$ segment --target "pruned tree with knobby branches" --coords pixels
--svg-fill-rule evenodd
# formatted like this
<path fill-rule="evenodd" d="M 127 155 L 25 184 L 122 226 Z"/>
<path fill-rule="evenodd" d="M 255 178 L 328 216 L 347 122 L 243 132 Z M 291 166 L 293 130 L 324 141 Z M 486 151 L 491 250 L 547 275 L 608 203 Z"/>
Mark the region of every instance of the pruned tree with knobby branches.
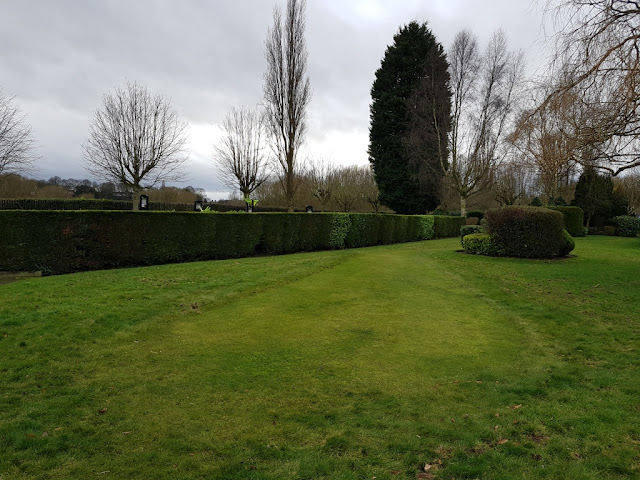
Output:
<path fill-rule="evenodd" d="M 130 187 L 133 191 L 134 210 L 138 207 L 137 198 L 142 188 L 151 187 L 163 181 L 177 181 L 183 179 L 182 167 L 187 158 L 185 151 L 187 125 L 173 108 L 169 100 L 164 96 L 151 94 L 146 87 L 136 83 L 127 83 L 124 88 L 116 88 L 113 92 L 104 95 L 102 105 L 94 114 L 89 127 L 89 136 L 84 145 L 84 157 L 87 170 L 97 177 L 114 181 Z"/>
<path fill-rule="evenodd" d="M 221 127 L 222 135 L 218 144 L 214 146 L 214 159 L 217 172 L 224 184 L 230 188 L 241 191 L 244 201 L 249 203 L 250 195 L 268 179 L 267 162 L 267 156 L 264 143 L 264 128 L 263 117 L 259 111 L 244 107 L 232 108 L 225 117 Z"/>

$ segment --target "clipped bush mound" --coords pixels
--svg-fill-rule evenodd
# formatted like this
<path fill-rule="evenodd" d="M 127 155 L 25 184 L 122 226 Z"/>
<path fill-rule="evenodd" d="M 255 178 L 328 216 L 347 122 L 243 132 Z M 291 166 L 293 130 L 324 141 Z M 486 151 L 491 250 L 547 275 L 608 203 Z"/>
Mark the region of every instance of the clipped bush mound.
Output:
<path fill-rule="evenodd" d="M 546 208 L 562 213 L 564 216 L 564 222 L 565 228 L 572 237 L 582 237 L 586 236 L 586 232 L 584 228 L 584 212 L 580 207 L 574 206 L 550 206 Z"/>
<path fill-rule="evenodd" d="M 464 243 L 463 241 L 465 236 L 482 232 L 482 227 L 479 225 L 465 225 L 460 228 L 460 238 L 462 246 L 464 247 Z"/>
<path fill-rule="evenodd" d="M 490 256 L 504 256 L 504 251 L 491 235 L 487 233 L 472 233 L 464 236 L 462 242 L 463 249 L 466 253 Z"/>
<path fill-rule="evenodd" d="M 628 216 L 619 216 L 612 218 L 615 225 L 615 235 L 625 237 L 636 237 L 640 231 L 640 218 L 636 217 Z"/>
<path fill-rule="evenodd" d="M 459 228 L 450 236 L 450 222 L 437 222 L 436 217 L 424 216 L 330 213 L 213 213 L 177 212 L 89 211 L 15 211 L 0 211 L 0 271 L 41 271 L 45 274 L 54 274 L 122 267 L 242 257 L 258 254 L 278 254 L 318 250 L 357 247 L 431 239 L 458 235 Z"/>
<path fill-rule="evenodd" d="M 485 234 L 474 234 L 463 237 L 463 246 L 466 252 L 486 255 L 520 257 L 520 258 L 550 258 L 566 255 L 576 247 L 573 239 L 564 227 L 564 219 L 561 213 L 553 210 L 534 207 L 506 207 L 487 211 L 485 215 Z"/>

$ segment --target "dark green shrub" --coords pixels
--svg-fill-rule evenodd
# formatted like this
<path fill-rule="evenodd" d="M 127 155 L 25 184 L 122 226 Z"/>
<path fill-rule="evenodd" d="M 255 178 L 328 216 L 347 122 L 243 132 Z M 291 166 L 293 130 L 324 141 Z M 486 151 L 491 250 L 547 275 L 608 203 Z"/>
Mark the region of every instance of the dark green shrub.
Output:
<path fill-rule="evenodd" d="M 481 233 L 482 229 L 482 227 L 478 225 L 463 225 L 460 229 L 460 236 L 461 244 L 463 244 L 463 240 L 466 235 L 474 234 L 477 233 Z"/>
<path fill-rule="evenodd" d="M 636 217 L 628 216 L 617 216 L 612 219 L 615 225 L 615 233 L 617 236 L 628 237 L 636 237 L 640 231 L 640 219 Z"/>
<path fill-rule="evenodd" d="M 463 248 L 466 253 L 491 256 L 504 256 L 504 250 L 495 240 L 492 236 L 486 233 L 475 233 L 464 236 L 462 243 Z"/>
<path fill-rule="evenodd" d="M 379 233 L 380 223 L 377 218 L 380 215 L 372 214 L 348 214 L 350 224 L 344 240 L 345 246 L 348 248 L 361 247 L 375 245 L 379 243 Z"/>
<path fill-rule="evenodd" d="M 465 223 L 465 218 L 460 216 L 452 216 L 436 215 L 434 218 L 434 238 L 449 238 L 458 236 L 461 228 Z"/>
<path fill-rule="evenodd" d="M 572 237 L 581 237 L 585 236 L 584 223 L 584 212 L 580 207 L 574 206 L 550 206 L 549 209 L 560 212 L 564 215 L 564 221 L 565 227 Z"/>
<path fill-rule="evenodd" d="M 564 224 L 563 215 L 559 212 L 544 208 L 530 207 L 506 207 L 487 211 L 485 215 L 486 230 L 503 249 L 507 256 L 530 258 L 547 258 L 557 256 L 565 249 Z"/>
<path fill-rule="evenodd" d="M 616 227 L 612 225 L 605 225 L 603 229 L 603 231 L 604 235 L 609 236 L 614 236 L 615 234 Z"/>
<path fill-rule="evenodd" d="M 0 270 L 40 270 L 48 274 L 121 267 L 251 256 L 257 253 L 286 253 L 413 241 L 434 238 L 436 219 L 431 216 L 418 216 L 330 213 L 230 213 L 99 211 L 17 211 L 0 211 Z M 449 225 L 441 222 L 441 236 Z"/>
<path fill-rule="evenodd" d="M 543 205 L 541 199 L 537 196 L 533 198 L 530 203 L 530 206 L 539 207 Z"/>
<path fill-rule="evenodd" d="M 480 210 L 471 210 L 467 212 L 466 217 L 469 218 L 474 217 L 478 218 L 479 222 L 484 216 L 484 212 Z"/>

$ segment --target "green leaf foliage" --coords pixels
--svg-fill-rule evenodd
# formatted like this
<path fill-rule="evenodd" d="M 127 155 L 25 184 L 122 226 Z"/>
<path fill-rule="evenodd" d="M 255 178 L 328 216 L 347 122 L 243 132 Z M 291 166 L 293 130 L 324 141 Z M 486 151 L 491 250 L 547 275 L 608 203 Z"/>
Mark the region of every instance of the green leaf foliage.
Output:
<path fill-rule="evenodd" d="M 481 233 L 483 228 L 479 225 L 463 225 L 460 229 L 460 238 L 462 246 L 464 247 L 464 243 L 463 240 L 465 236 L 477 233 Z"/>
<path fill-rule="evenodd" d="M 545 208 L 512 206 L 487 211 L 485 215 L 485 226 L 487 231 L 504 250 L 505 255 L 514 257 L 531 258 L 549 258 L 566 254 L 567 242 L 565 235 L 564 218 L 562 213 Z"/>
<path fill-rule="evenodd" d="M 636 237 L 640 231 L 640 218 L 633 216 L 618 216 L 613 218 L 613 222 L 615 223 L 615 235 L 625 237 Z"/>
<path fill-rule="evenodd" d="M 503 248 L 496 242 L 494 237 L 487 233 L 474 233 L 463 236 L 462 245 L 465 252 L 471 254 L 490 256 L 502 256 L 505 254 Z"/>
<path fill-rule="evenodd" d="M 564 219 L 565 227 L 571 236 L 576 237 L 582 237 L 586 235 L 584 228 L 584 212 L 580 207 L 574 206 L 550 206 L 549 209 L 560 212 L 564 215 Z"/>
<path fill-rule="evenodd" d="M 457 236 L 462 217 L 453 217 L 415 216 L 376 214 L 314 213 L 223 213 L 95 211 L 0 211 L 0 271 L 41 271 L 46 274 L 54 274 L 142 265 L 150 265 L 253 256 L 257 254 L 282 254 L 307 251 L 371 246 Z M 454 234 L 451 229 L 458 222 Z"/>
<path fill-rule="evenodd" d="M 414 21 L 402 27 L 394 37 L 394 43 L 387 48 L 371 90 L 372 97 L 369 154 L 379 189 L 381 202 L 401 214 L 422 214 L 435 208 L 438 204 L 438 195 L 442 176 L 439 157 L 447 158 L 446 141 L 438 141 L 433 116 L 434 108 L 437 113 L 440 138 L 444 139 L 449 128 L 451 92 L 448 87 L 448 66 L 442 45 L 438 43 L 426 23 L 420 24 Z"/>

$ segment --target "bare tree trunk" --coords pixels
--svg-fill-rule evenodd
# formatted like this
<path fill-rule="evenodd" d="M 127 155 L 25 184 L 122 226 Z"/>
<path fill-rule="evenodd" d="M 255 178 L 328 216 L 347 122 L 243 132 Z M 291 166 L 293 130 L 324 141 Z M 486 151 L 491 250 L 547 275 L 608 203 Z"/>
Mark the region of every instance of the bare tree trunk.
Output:
<path fill-rule="evenodd" d="M 460 200 L 460 214 L 462 217 L 466 217 L 466 205 L 467 199 L 466 197 L 461 195 Z"/>
<path fill-rule="evenodd" d="M 140 190 L 136 188 L 133 188 L 132 195 L 133 210 L 135 211 L 139 211 L 139 202 Z"/>

